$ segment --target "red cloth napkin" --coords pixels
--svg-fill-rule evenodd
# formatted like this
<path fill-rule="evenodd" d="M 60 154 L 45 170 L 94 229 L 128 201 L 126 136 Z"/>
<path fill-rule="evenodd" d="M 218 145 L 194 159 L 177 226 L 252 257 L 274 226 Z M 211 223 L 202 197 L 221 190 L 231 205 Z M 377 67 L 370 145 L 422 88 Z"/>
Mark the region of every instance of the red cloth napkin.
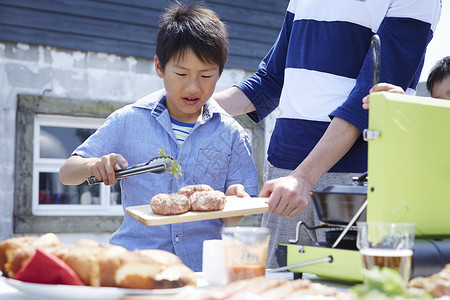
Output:
<path fill-rule="evenodd" d="M 28 264 L 19 270 L 14 279 L 22 281 L 34 283 L 51 284 L 80 285 L 83 286 L 85 285 L 74 271 L 65 263 L 57 257 L 49 253 L 42 249 L 38 248 L 37 249 L 35 254 Z"/>

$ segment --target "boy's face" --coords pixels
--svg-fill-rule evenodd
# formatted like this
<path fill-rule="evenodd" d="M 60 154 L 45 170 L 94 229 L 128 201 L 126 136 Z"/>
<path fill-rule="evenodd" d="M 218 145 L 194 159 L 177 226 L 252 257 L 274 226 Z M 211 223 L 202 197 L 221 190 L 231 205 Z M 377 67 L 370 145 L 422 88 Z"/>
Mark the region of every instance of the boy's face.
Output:
<path fill-rule="evenodd" d="M 216 83 L 220 77 L 218 65 L 206 62 L 202 62 L 191 49 L 188 49 L 183 56 L 175 57 L 168 61 L 163 72 L 157 56 L 155 56 L 155 69 L 159 77 L 163 79 L 165 88 L 167 93 L 166 100 L 167 108 L 171 117 L 181 122 L 188 123 L 196 123 L 203 111 L 203 106 L 212 95 L 214 91 Z"/>
<path fill-rule="evenodd" d="M 450 75 L 440 82 L 433 85 L 432 90 L 431 96 L 434 98 L 438 98 L 443 99 L 450 100 Z"/>

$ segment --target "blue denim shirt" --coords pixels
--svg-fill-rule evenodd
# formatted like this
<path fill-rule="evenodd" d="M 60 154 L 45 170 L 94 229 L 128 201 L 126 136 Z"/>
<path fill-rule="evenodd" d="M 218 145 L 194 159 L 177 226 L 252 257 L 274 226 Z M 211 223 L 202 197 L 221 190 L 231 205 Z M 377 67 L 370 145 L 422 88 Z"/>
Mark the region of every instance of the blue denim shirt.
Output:
<path fill-rule="evenodd" d="M 165 104 L 165 91 L 159 91 L 145 97 L 112 113 L 98 130 L 72 153 L 84 157 L 99 157 L 112 153 L 121 154 L 128 162 L 130 166 L 145 162 L 158 155 L 159 147 L 180 162 L 183 175 L 176 179 L 170 173 L 156 174 L 148 173 L 135 176 L 120 181 L 122 193 L 122 205 L 125 212 L 125 207 L 149 204 L 152 197 L 159 193 L 173 193 L 183 186 L 194 184 L 209 184 L 213 189 L 225 192 L 231 184 L 242 184 L 250 195 L 258 195 L 258 184 L 256 168 L 252 159 L 250 140 L 243 128 L 212 99 L 206 103 L 202 119 L 195 124 L 192 132 L 180 147 L 173 132 L 169 114 Z M 122 246 L 128 249 L 162 249 L 176 254 L 189 267 L 195 271 L 202 271 L 202 249 L 204 240 L 221 238 L 223 223 L 220 219 L 155 226 L 147 226 L 125 215 L 121 226 L 110 238 L 110 243 Z"/>

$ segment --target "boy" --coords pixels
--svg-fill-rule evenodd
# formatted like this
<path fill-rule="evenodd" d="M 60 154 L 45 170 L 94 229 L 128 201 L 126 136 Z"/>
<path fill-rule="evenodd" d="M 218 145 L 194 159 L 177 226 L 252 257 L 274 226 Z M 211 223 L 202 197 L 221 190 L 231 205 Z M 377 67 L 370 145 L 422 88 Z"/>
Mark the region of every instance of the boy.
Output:
<path fill-rule="evenodd" d="M 450 100 L 450 56 L 447 56 L 437 62 L 432 69 L 428 77 L 427 82 L 427 88 L 433 98 L 438 98 L 443 99 Z M 381 83 L 374 86 L 370 91 L 370 93 L 384 91 L 405 94 L 404 90 L 400 87 L 392 84 L 386 83 Z M 369 94 L 362 99 L 364 109 L 369 109 Z"/>
<path fill-rule="evenodd" d="M 433 98 L 438 98 L 443 99 L 450 100 L 450 55 L 442 59 L 435 64 L 427 79 L 427 88 Z"/>
<path fill-rule="evenodd" d="M 79 185 L 90 175 L 102 180 L 106 186 L 115 184 L 114 170 L 145 162 L 158 155 L 159 147 L 179 161 L 184 175 L 176 179 L 169 173 L 156 175 L 148 173 L 121 180 L 122 198 L 123 207 L 148 204 L 153 196 L 159 193 L 173 193 L 183 186 L 202 183 L 210 185 L 213 189 L 241 196 L 245 194 L 244 188 L 251 195 L 258 195 L 257 173 L 252 158 L 249 138 L 241 126 L 211 99 L 217 81 L 222 73 L 227 57 L 228 38 L 225 26 L 213 11 L 192 4 L 187 7 L 177 3 L 163 13 L 156 41 L 155 70 L 164 83 L 165 89 L 151 94 L 111 114 L 100 128 L 78 148 L 60 169 L 60 177 L 63 184 Z M 205 239 L 220 239 L 224 220 L 219 219 L 159 226 L 146 226 L 125 215 L 122 225 L 110 238 L 110 243 L 133 249 L 157 248 L 174 253 L 189 267 L 195 271 L 202 271 L 202 244 Z M 230 224 L 240 220 L 232 217 Z"/>

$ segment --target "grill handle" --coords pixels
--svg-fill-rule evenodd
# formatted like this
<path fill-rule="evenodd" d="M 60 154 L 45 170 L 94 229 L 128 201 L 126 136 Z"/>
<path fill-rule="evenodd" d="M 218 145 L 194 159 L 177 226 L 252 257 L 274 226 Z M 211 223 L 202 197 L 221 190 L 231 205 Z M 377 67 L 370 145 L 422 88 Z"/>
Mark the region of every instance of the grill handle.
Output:
<path fill-rule="evenodd" d="M 331 263 L 333 260 L 333 258 L 330 254 L 329 256 L 322 258 L 305 262 L 300 263 L 298 264 L 281 267 L 273 269 L 269 269 L 265 271 L 271 273 L 275 272 L 279 272 L 286 271 L 291 269 L 298 268 L 315 264 L 327 262 Z"/>
<path fill-rule="evenodd" d="M 380 56 L 381 48 L 381 44 L 379 36 L 376 33 L 372 36 L 370 48 L 372 57 L 373 67 L 373 85 L 375 85 L 379 83 L 380 79 L 380 75 L 381 55 Z"/>

